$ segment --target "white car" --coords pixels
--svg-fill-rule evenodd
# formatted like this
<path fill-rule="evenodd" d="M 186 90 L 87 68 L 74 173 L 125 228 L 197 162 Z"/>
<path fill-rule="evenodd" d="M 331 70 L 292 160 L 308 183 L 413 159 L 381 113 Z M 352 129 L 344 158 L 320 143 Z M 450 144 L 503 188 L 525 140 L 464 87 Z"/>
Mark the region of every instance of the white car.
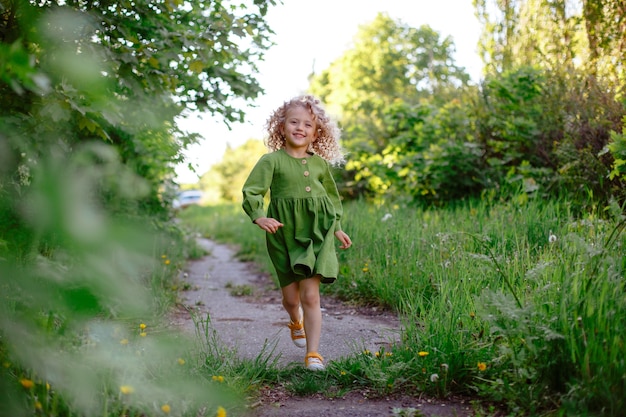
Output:
<path fill-rule="evenodd" d="M 199 190 L 189 190 L 187 191 L 183 191 L 179 193 L 172 203 L 174 209 L 183 209 L 192 205 L 200 204 L 203 196 L 203 192 Z"/>

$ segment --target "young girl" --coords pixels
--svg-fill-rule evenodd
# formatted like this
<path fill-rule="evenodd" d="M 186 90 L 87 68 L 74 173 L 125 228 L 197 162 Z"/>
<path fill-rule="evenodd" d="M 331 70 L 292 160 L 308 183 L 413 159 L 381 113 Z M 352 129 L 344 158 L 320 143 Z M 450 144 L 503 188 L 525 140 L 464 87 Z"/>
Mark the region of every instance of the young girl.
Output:
<path fill-rule="evenodd" d="M 299 347 L 306 347 L 305 368 L 312 370 L 325 370 L 323 357 L 318 353 L 322 320 L 319 289 L 320 283 L 333 283 L 338 275 L 338 265 L 333 236 L 341 243 L 340 248 L 347 249 L 352 243 L 349 237 L 342 229 L 340 221 L 343 212 L 338 191 L 330 170 L 330 165 L 344 161 L 339 142 L 340 131 L 327 115 L 316 98 L 306 95 L 289 100 L 272 113 L 267 123 L 268 134 L 267 145 L 270 152 L 261 157 L 251 172 L 243 188 L 243 209 L 255 224 L 265 231 L 268 252 L 277 274 L 282 293 L 283 305 L 290 318 L 289 328 L 293 342 Z M 263 207 L 265 194 L 271 189 L 271 198 L 266 214 Z"/>

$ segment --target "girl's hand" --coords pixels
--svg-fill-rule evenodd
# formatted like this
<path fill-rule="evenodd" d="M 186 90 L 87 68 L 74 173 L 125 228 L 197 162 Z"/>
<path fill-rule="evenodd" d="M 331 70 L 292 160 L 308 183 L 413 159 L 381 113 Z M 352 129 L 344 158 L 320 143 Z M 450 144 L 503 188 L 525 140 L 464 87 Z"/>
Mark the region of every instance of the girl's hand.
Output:
<path fill-rule="evenodd" d="M 275 234 L 279 227 L 283 227 L 283 224 L 273 218 L 262 217 L 255 220 L 254 223 L 266 232 Z"/>
<path fill-rule="evenodd" d="M 335 232 L 335 235 L 337 238 L 341 243 L 340 249 L 348 249 L 352 244 L 352 242 L 349 236 L 344 232 L 340 230 Z"/>

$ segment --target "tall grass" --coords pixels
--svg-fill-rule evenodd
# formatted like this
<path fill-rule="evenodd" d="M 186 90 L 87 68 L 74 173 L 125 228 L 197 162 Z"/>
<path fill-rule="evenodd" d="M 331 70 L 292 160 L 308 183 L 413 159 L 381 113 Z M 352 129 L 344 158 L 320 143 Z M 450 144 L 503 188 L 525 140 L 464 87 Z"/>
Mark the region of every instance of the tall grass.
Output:
<path fill-rule="evenodd" d="M 359 202 L 346 205 L 345 228 L 355 244 L 350 250 L 340 252 L 341 264 L 340 281 L 323 289 L 344 299 L 388 307 L 402 316 L 405 326 L 402 343 L 366 367 L 361 357 L 338 365 L 351 373 L 352 380 L 375 385 L 382 390 L 417 388 L 434 394 L 464 393 L 503 403 L 512 413 L 536 415 L 556 410 L 569 415 L 620 415 L 624 407 L 626 370 L 624 342 L 626 334 L 626 290 L 624 280 L 626 261 L 623 213 L 619 208 L 575 215 L 566 201 L 529 200 L 523 203 L 499 203 L 483 200 L 448 208 L 426 210 L 407 207 L 374 206 Z M 237 208 L 198 208 L 183 214 L 184 222 L 191 222 L 207 236 L 240 244 L 247 259 L 261 259 L 265 254 L 263 235 Z M 370 375 L 377 368 L 378 378 Z"/>

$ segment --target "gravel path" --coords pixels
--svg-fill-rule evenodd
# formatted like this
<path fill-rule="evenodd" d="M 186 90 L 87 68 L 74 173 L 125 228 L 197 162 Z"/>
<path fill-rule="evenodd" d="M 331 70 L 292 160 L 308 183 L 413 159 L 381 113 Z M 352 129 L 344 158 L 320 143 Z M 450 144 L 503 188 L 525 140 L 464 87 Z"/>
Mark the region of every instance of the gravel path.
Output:
<path fill-rule="evenodd" d="M 288 319 L 281 304 L 280 291 L 274 287 L 269 278 L 257 274 L 251 265 L 238 261 L 233 250 L 227 246 L 201 238 L 198 243 L 209 253 L 205 257 L 190 262 L 181 277 L 185 290 L 179 294 L 185 308 L 179 309 L 172 323 L 191 332 L 196 332 L 196 321 L 210 317 L 211 326 L 216 332 L 220 340 L 246 358 L 256 358 L 264 344 L 275 348 L 274 353 L 279 355 L 278 362 L 282 366 L 294 363 L 303 364 L 304 350 L 293 346 L 286 323 Z M 292 397 L 283 392 L 265 396 L 267 400 L 258 405 L 250 414 L 255 417 L 310 416 L 320 417 L 393 416 L 393 408 L 414 409 L 421 411 L 421 416 L 470 416 L 468 405 L 461 402 L 453 403 L 415 397 L 370 400 L 364 393 L 351 393 L 340 399 L 326 399 L 320 396 L 306 397 Z M 392 315 L 372 309 L 359 310 L 322 295 L 323 323 L 320 352 L 328 362 L 367 349 L 375 351 L 394 342 L 400 335 L 400 322 Z M 332 285 L 343 285 L 339 282 Z"/>

